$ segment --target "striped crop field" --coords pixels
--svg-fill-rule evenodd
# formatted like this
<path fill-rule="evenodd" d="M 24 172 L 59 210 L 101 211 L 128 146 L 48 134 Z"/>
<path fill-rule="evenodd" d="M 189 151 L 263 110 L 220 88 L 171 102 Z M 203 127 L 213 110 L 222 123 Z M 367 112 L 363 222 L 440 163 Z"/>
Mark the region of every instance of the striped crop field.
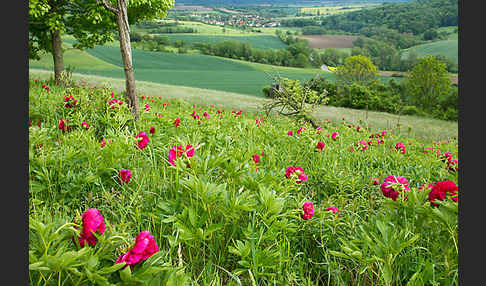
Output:
<path fill-rule="evenodd" d="M 334 75 L 318 69 L 306 69 L 265 65 L 236 60 L 227 59 L 219 57 L 196 54 L 181 54 L 161 52 L 155 52 L 133 49 L 132 52 L 135 76 L 137 80 L 147 81 L 157 83 L 216 90 L 256 96 L 262 96 L 262 87 L 272 84 L 272 79 L 266 73 L 275 75 L 278 71 L 281 76 L 293 79 L 306 80 L 311 78 L 318 74 L 333 79 Z M 122 67 L 122 62 L 119 48 L 114 46 L 98 46 L 83 52 L 73 50 L 66 52 L 64 62 L 66 67 L 71 66 L 76 73 L 91 75 L 96 75 L 115 78 L 124 78 L 124 73 Z M 44 55 L 40 61 L 30 61 L 28 67 L 32 68 L 52 70 L 52 59 L 50 55 Z M 97 62 L 96 68 L 90 64 L 93 60 Z"/>

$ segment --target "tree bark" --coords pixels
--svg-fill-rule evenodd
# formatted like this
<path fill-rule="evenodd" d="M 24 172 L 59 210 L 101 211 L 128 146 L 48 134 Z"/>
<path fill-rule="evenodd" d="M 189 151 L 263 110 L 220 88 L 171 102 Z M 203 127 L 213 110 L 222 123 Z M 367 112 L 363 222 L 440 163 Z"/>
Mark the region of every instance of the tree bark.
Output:
<path fill-rule="evenodd" d="M 127 14 L 127 0 L 118 0 L 118 13 L 116 13 L 118 27 L 120 47 L 121 54 L 124 67 L 124 71 L 126 80 L 126 100 L 130 107 L 132 112 L 135 117 L 136 122 L 139 118 L 139 102 L 138 97 L 136 91 L 135 83 L 135 79 L 133 71 L 132 58 L 131 46 L 130 41 L 129 26 Z"/>
<path fill-rule="evenodd" d="M 54 71 L 56 85 L 61 83 L 61 77 L 62 73 L 64 70 L 63 53 L 62 48 L 62 42 L 59 29 L 51 32 L 52 44 L 52 52 L 54 64 Z"/>

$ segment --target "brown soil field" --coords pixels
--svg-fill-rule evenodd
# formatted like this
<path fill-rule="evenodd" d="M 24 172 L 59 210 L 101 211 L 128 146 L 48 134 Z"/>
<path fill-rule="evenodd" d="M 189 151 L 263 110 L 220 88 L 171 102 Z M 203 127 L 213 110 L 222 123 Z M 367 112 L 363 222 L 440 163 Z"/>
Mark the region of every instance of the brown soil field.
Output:
<path fill-rule="evenodd" d="M 296 38 L 303 38 L 309 40 L 309 44 L 311 48 L 353 48 L 353 41 L 358 37 L 347 35 L 300 35 Z"/>

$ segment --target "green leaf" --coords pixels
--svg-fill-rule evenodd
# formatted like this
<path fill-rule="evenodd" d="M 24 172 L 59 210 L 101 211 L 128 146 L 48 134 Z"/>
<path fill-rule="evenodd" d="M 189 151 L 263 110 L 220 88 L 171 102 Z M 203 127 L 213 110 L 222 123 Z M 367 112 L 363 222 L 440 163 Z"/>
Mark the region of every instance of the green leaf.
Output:
<path fill-rule="evenodd" d="M 124 269 L 120 271 L 120 277 L 122 281 L 127 282 L 131 281 L 131 273 L 132 275 L 130 267 L 126 266 L 128 267 L 125 267 Z"/>
<path fill-rule="evenodd" d="M 97 273 L 102 274 L 107 274 L 118 271 L 126 265 L 126 262 L 122 262 L 122 263 L 115 264 L 111 266 L 100 269 Z"/>

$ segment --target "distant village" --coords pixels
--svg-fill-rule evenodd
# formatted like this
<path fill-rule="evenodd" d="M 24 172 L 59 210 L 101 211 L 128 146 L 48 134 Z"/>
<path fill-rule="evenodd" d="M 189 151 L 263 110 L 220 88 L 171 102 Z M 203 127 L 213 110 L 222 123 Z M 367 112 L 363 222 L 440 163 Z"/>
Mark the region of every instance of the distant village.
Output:
<path fill-rule="evenodd" d="M 270 21 L 258 15 L 245 15 L 247 14 L 224 16 L 219 15 L 203 14 L 189 14 L 189 16 L 199 20 L 200 21 L 207 24 L 223 26 L 227 25 L 230 26 L 237 26 L 241 27 L 245 26 L 250 27 L 279 27 L 281 22 L 274 21 Z"/>

